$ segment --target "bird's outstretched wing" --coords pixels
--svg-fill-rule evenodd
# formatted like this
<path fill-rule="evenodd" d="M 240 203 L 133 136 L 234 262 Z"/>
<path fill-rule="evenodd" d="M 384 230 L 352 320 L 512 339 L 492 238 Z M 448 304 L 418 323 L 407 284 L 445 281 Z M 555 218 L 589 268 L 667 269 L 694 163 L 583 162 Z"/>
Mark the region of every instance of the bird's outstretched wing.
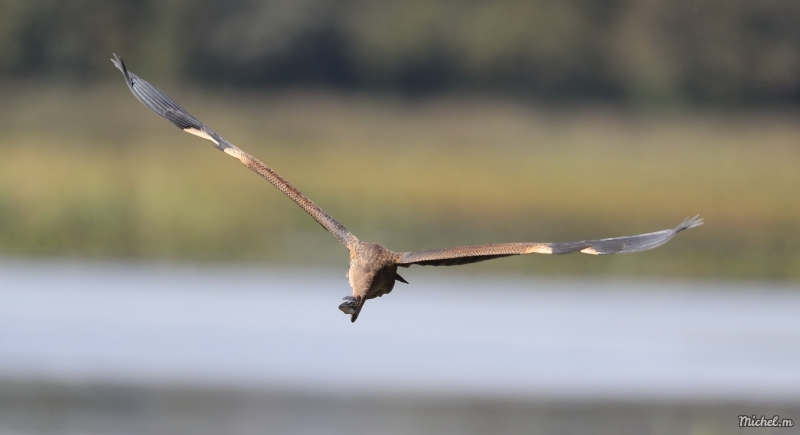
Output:
<path fill-rule="evenodd" d="M 449 266 L 466 264 L 515 255 L 521 255 L 534 253 L 547 254 L 566 254 L 574 252 L 579 252 L 596 255 L 639 252 L 655 248 L 664 244 L 681 231 L 703 225 L 703 219 L 698 215 L 685 220 L 675 228 L 651 233 L 629 236 L 586 241 L 555 243 L 510 243 L 457 247 L 409 252 L 397 254 L 396 264 L 408 268 L 411 264 L 438 266 Z"/>
<path fill-rule="evenodd" d="M 128 86 L 137 99 L 154 112 L 168 120 L 182 130 L 213 142 L 214 147 L 239 160 L 246 166 L 264 178 L 288 196 L 342 243 L 349 248 L 358 242 L 357 238 L 353 235 L 341 224 L 269 167 L 224 139 L 181 107 L 168 96 L 147 82 L 127 70 L 122 58 L 114 54 L 111 60 L 114 64 L 123 74 Z"/>

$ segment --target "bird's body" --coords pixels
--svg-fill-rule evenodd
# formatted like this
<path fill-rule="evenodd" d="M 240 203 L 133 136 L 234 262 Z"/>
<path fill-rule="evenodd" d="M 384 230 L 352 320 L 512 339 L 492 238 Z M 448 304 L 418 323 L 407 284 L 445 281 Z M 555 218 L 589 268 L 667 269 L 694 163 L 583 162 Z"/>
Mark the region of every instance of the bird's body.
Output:
<path fill-rule="evenodd" d="M 339 306 L 340 310 L 350 315 L 352 323 L 357 319 L 366 301 L 391 292 L 396 281 L 407 283 L 397 272 L 398 267 L 408 267 L 415 265 L 449 266 L 466 264 L 509 256 L 535 253 L 544 254 L 564 254 L 578 252 L 595 255 L 636 252 L 652 249 L 665 243 L 680 231 L 702 225 L 703 220 L 697 216 L 685 219 L 677 228 L 638 235 L 577 242 L 547 243 L 506 243 L 448 248 L 396 253 L 379 244 L 363 242 L 271 168 L 227 141 L 186 111 L 161 91 L 127 70 L 121 58 L 115 55 L 112 61 L 123 74 L 131 91 L 147 107 L 185 131 L 212 142 L 215 148 L 235 158 L 272 184 L 296 203 L 349 250 L 350 264 L 347 275 L 353 294 L 344 298 Z"/>
<path fill-rule="evenodd" d="M 350 251 L 350 264 L 347 275 L 348 280 L 353 290 L 356 306 L 352 317 L 356 319 L 366 300 L 382 296 L 391 292 L 399 276 L 397 272 L 397 254 L 377 243 L 358 242 Z"/>

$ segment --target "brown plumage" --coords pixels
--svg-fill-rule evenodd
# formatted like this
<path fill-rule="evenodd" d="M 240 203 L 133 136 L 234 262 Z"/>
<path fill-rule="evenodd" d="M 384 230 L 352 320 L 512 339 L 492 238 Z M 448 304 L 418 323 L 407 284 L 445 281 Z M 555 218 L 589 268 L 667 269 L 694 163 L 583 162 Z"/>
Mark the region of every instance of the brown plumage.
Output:
<path fill-rule="evenodd" d="M 391 292 L 396 281 L 407 283 L 397 272 L 398 267 L 408 267 L 412 265 L 452 266 L 472 263 L 515 255 L 536 254 L 563 254 L 578 252 L 596 255 L 635 252 L 652 249 L 665 243 L 680 231 L 702 225 L 703 220 L 697 216 L 686 219 L 675 228 L 646 234 L 587 241 L 555 243 L 504 243 L 396 253 L 379 244 L 361 242 L 341 224 L 269 167 L 224 139 L 182 108 L 169 97 L 128 70 L 120 57 L 114 55 L 112 62 L 123 74 L 130 90 L 143 104 L 184 131 L 211 141 L 216 148 L 239 160 L 246 166 L 267 180 L 290 198 L 343 244 L 350 251 L 350 265 L 347 276 L 354 295 L 343 298 L 339 308 L 351 317 L 352 322 L 356 321 L 366 300 L 378 297 Z"/>

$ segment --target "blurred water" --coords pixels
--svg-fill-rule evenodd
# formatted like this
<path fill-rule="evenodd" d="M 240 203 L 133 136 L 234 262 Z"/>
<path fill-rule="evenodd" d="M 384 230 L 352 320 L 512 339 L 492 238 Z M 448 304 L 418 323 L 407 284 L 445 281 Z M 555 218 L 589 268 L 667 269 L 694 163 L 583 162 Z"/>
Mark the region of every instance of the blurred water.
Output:
<path fill-rule="evenodd" d="M 695 400 L 800 401 L 800 294 L 796 286 L 753 283 L 567 281 L 466 277 L 454 268 L 410 269 L 403 274 L 412 284 L 399 284 L 391 295 L 368 302 L 355 325 L 336 308 L 341 297 L 350 292 L 342 271 L 67 263 L 0 261 L 0 379 L 164 385 L 192 385 L 337 393 L 388 393 L 442 396 L 576 400 Z"/>

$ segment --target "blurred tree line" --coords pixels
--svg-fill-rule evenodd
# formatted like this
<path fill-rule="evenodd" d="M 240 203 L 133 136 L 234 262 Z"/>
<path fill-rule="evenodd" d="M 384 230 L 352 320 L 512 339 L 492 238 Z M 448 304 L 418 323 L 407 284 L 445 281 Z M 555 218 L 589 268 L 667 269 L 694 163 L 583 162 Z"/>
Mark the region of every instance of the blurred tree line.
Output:
<path fill-rule="evenodd" d="M 597 99 L 657 103 L 677 101 L 717 104 L 797 103 L 800 99 L 800 0 L 785 0 L 373 0 L 0 0 L 0 77 L 54 79 L 69 82 L 89 82 L 109 79 L 114 72 L 107 61 L 113 51 L 124 56 L 137 72 L 154 80 L 183 79 L 232 86 L 322 85 L 352 89 L 376 89 L 415 93 L 461 90 L 498 92 L 544 99 Z"/>

